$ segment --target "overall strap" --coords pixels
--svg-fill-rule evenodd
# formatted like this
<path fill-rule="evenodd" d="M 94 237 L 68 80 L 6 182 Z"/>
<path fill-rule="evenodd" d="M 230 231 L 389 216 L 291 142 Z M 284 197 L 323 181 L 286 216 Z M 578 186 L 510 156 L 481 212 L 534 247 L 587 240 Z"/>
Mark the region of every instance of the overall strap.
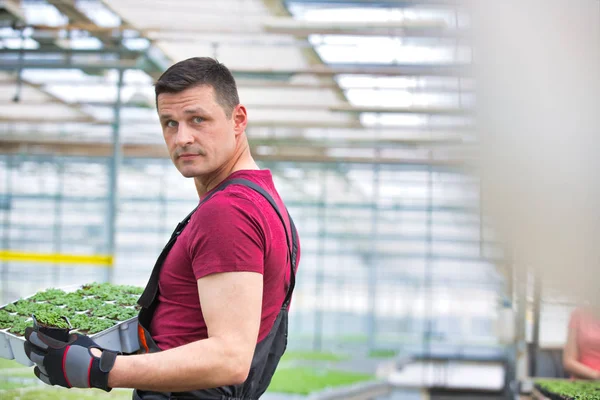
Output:
<path fill-rule="evenodd" d="M 290 258 L 290 269 L 291 267 L 290 283 L 287 290 L 285 299 L 282 307 L 287 308 L 290 302 L 295 285 L 295 276 L 297 257 L 298 244 L 296 230 L 295 226 L 291 217 L 286 208 L 286 213 L 290 224 L 291 234 L 291 243 L 283 216 L 277 204 L 270 194 L 260 186 L 253 182 L 246 179 L 237 178 L 227 181 L 231 184 L 239 184 L 251 188 L 260 194 L 269 202 L 276 212 L 283 225 Z"/>

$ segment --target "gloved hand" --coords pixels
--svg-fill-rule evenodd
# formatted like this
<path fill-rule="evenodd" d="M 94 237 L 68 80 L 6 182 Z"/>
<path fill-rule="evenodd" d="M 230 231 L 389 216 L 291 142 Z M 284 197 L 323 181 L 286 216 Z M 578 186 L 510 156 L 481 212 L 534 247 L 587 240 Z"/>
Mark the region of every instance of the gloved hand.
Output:
<path fill-rule="evenodd" d="M 42 333 L 31 327 L 26 328 L 24 348 L 28 358 L 35 363 L 34 373 L 40 380 L 49 385 L 57 385 L 69 388 L 73 387 L 84 388 L 98 388 L 109 392 L 113 389 L 108 386 L 108 374 L 114 365 L 116 358 L 119 353 L 104 349 L 87 336 L 76 333 L 70 334 L 68 342 L 59 341 Z M 92 354 L 91 348 L 96 348 L 102 350 L 102 355 L 98 357 Z"/>

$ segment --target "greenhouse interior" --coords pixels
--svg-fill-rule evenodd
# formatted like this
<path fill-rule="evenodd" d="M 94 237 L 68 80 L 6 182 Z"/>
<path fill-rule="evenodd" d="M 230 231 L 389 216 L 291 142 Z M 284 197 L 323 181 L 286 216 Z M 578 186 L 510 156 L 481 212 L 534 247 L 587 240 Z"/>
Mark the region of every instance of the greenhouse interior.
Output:
<path fill-rule="evenodd" d="M 502 211 L 486 213 L 486 196 L 507 187 L 486 182 L 478 161 L 504 157 L 515 181 L 543 175 L 533 164 L 543 147 L 536 136 L 514 133 L 563 129 L 563 124 L 529 125 L 518 109 L 526 103 L 532 119 L 564 110 L 565 119 L 585 114 L 580 125 L 595 126 L 594 98 L 579 109 L 552 96 L 563 94 L 573 100 L 588 87 L 594 93 L 600 56 L 600 11 L 597 1 L 482 0 L 478 3 L 454 0 L 0 0 L 0 241 L 0 295 L 2 307 L 46 290 L 72 288 L 95 282 L 145 287 L 158 257 L 176 226 L 199 203 L 195 185 L 175 168 L 166 148 L 157 111 L 154 83 L 172 64 L 194 57 L 212 57 L 225 65 L 235 77 L 241 103 L 248 109 L 247 134 L 251 152 L 259 167 L 271 171 L 275 185 L 297 227 L 302 249 L 290 311 L 287 349 L 264 396 L 266 400 L 335 399 L 548 399 L 556 392 L 579 398 L 559 385 L 572 383 L 575 374 L 565 363 L 565 345 L 578 299 L 555 289 L 557 273 L 545 281 L 537 266 L 538 254 L 511 251 L 494 217 L 518 208 L 525 191 L 495 198 Z M 110 393 L 46 385 L 35 377 L 32 366 L 19 364 L 14 346 L 0 361 L 0 399 L 131 399 L 131 389 L 117 388 Z M 552 229 L 540 224 L 513 237 L 537 252 Z M 551 206 L 532 195 L 523 216 L 551 214 Z M 555 187 L 556 202 L 569 203 L 566 186 Z M 516 221 L 517 211 L 505 220 L 516 230 L 530 220 Z M 491 148 L 480 150 L 485 138 L 491 138 Z M 566 161 L 591 160 L 586 155 Z M 581 65 L 568 64 L 579 57 Z"/>

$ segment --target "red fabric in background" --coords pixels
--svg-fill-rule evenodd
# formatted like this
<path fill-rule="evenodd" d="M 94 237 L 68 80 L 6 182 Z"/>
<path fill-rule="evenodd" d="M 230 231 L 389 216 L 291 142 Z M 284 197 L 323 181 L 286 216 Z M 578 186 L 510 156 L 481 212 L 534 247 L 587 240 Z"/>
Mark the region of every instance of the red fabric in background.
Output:
<path fill-rule="evenodd" d="M 579 360 L 582 364 L 594 369 L 600 371 L 600 320 L 583 309 L 577 309 L 572 313 L 569 324 L 569 328 L 575 329 L 576 333 L 576 340 L 578 348 Z"/>

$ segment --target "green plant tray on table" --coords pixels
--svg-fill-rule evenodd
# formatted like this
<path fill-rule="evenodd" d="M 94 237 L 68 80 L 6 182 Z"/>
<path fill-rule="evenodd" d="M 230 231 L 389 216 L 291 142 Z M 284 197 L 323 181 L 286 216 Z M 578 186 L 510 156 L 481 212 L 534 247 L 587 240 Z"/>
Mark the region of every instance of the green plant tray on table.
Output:
<path fill-rule="evenodd" d="M 600 400 L 600 382 L 581 380 L 537 380 L 535 383 L 536 390 L 550 400 Z"/>
<path fill-rule="evenodd" d="M 137 339 L 137 315 L 139 311 L 137 300 L 144 289 L 138 287 L 105 283 L 92 283 L 77 287 L 74 291 L 52 288 L 8 304 L 0 309 L 0 358 L 13 359 L 25 365 L 32 365 L 23 350 L 25 328 L 36 325 L 42 330 L 64 338 L 71 332 L 79 332 L 90 336 L 101 346 L 126 353 L 132 353 L 138 350 L 139 346 Z"/>

